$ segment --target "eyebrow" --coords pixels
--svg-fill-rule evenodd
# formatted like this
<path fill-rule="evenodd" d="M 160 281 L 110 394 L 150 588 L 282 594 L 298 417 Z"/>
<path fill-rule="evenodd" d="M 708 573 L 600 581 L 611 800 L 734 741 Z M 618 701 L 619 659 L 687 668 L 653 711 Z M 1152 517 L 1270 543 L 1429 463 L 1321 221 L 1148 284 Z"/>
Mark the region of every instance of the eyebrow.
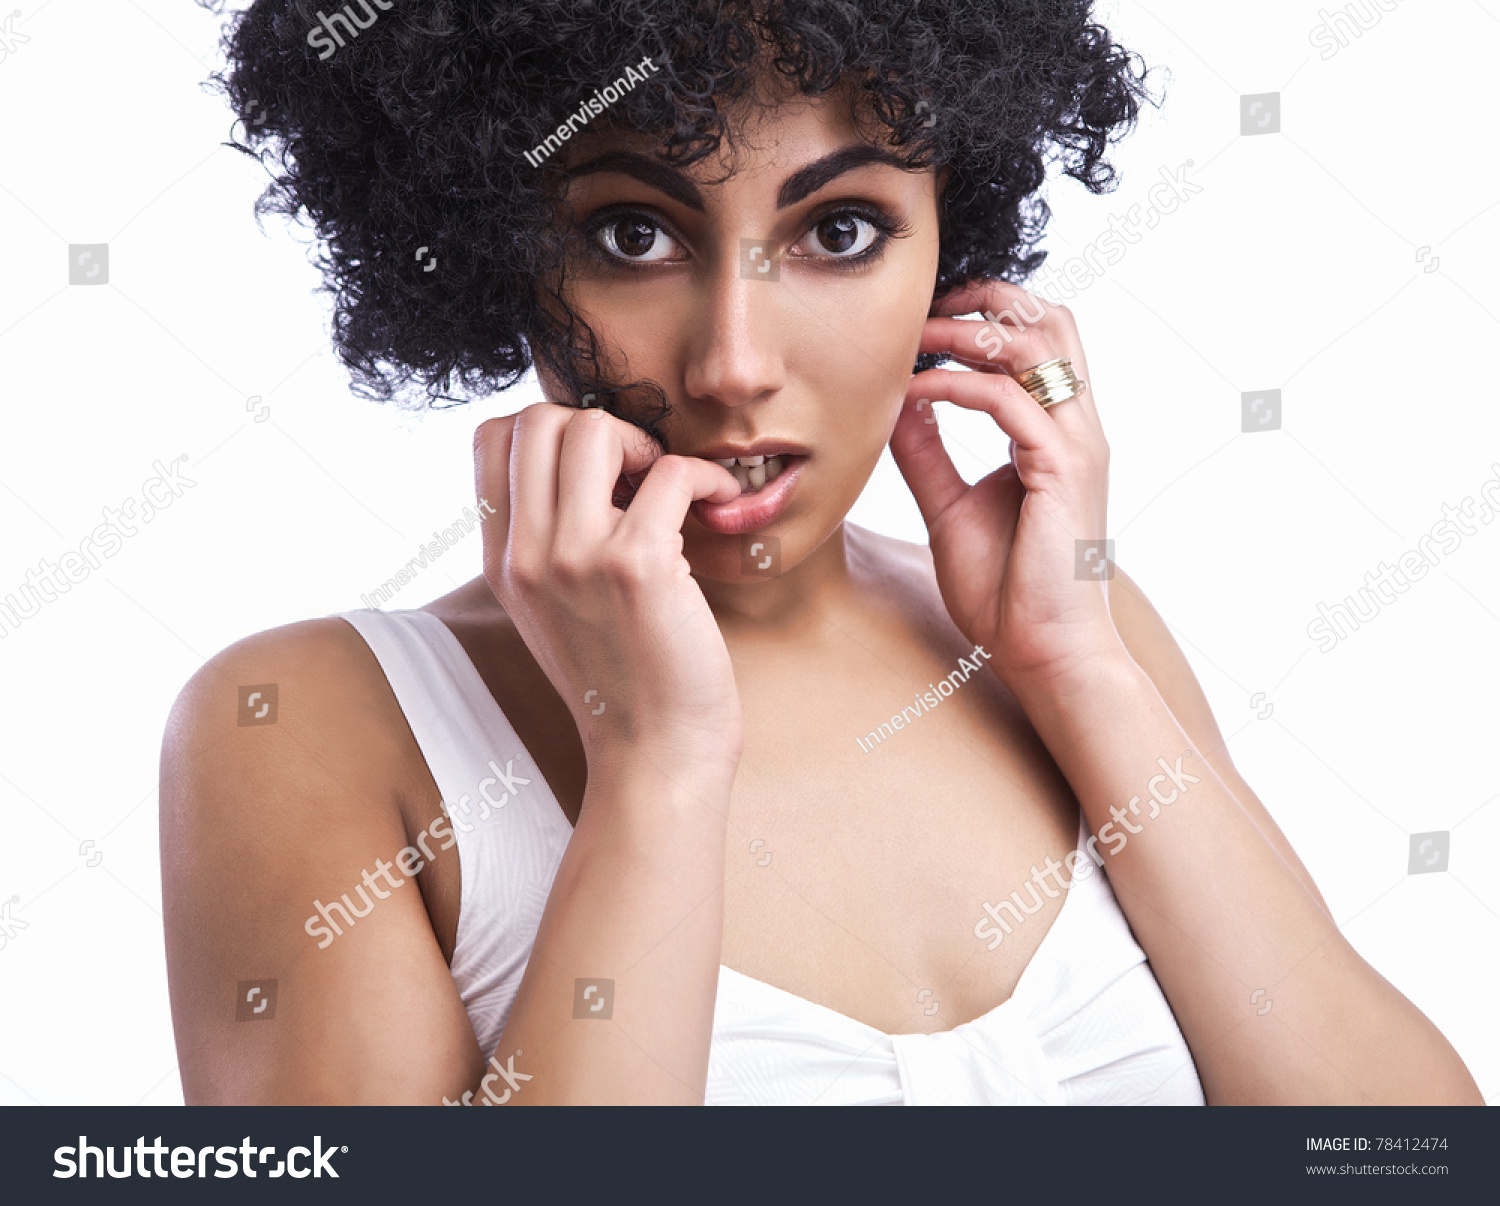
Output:
<path fill-rule="evenodd" d="M 688 208 L 700 213 L 705 211 L 704 198 L 696 183 L 681 171 L 639 152 L 616 151 L 604 153 L 576 166 L 567 173 L 570 180 L 601 172 L 617 172 L 637 179 Z M 858 144 L 837 150 L 798 169 L 783 181 L 777 193 L 777 209 L 782 210 L 796 204 L 843 174 L 869 164 L 882 164 L 908 171 L 906 163 L 890 152 L 867 144 Z"/>
<path fill-rule="evenodd" d="M 798 169 L 782 183 L 777 196 L 777 209 L 784 209 L 799 202 L 845 173 L 870 164 L 884 164 L 905 171 L 908 167 L 901 159 L 886 150 L 866 144 L 858 144 L 835 151 Z"/>
<path fill-rule="evenodd" d="M 604 153 L 576 166 L 566 173 L 569 180 L 600 172 L 615 172 L 635 178 L 696 212 L 704 212 L 705 204 L 701 191 L 691 179 L 680 171 L 639 152 L 617 152 Z"/>

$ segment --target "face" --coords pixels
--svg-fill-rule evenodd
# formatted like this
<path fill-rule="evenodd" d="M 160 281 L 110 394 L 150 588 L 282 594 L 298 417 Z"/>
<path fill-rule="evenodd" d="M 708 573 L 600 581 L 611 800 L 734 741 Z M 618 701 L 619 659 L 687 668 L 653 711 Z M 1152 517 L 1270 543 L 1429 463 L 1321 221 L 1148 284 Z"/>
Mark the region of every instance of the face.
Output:
<path fill-rule="evenodd" d="M 892 431 L 912 372 L 939 262 L 935 172 L 905 172 L 846 99 L 793 97 L 756 106 L 736 119 L 724 151 L 683 172 L 665 165 L 641 136 L 590 134 L 570 143 L 568 204 L 576 251 L 568 271 L 567 300 L 598 337 L 612 380 L 652 380 L 664 389 L 673 413 L 660 425 L 673 453 L 717 459 L 741 479 L 742 495 L 729 504 L 695 503 L 684 527 L 685 554 L 698 577 L 741 583 L 744 540 L 770 535 L 780 540 L 780 573 L 795 567 L 835 531 L 868 479 Z"/>

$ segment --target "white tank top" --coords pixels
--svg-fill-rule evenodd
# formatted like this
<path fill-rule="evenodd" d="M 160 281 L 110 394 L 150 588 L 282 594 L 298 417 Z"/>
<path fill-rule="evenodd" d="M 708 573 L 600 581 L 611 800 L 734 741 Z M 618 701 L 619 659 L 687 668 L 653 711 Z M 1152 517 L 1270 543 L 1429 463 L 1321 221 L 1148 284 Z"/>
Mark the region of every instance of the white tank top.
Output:
<path fill-rule="evenodd" d="M 1077 878 L 1010 998 L 973 1021 L 937 1034 L 891 1034 L 721 965 L 705 1104 L 1205 1104 L 1196 1070 L 1179 1028 L 1102 872 Z M 494 1053 L 522 979 L 555 874 L 572 830 L 552 791 L 455 636 L 439 618 L 419 610 L 358 610 L 342 614 L 372 648 L 444 801 L 457 840 L 461 877 L 460 909 L 451 972 L 483 1054 Z M 1090 834 L 1080 819 L 1080 848 Z"/>

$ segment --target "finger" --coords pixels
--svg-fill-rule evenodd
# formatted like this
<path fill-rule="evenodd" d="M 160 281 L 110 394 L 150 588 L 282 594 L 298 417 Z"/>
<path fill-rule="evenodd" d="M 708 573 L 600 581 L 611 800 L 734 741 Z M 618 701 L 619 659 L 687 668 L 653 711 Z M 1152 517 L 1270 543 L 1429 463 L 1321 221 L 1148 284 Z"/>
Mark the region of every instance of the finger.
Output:
<path fill-rule="evenodd" d="M 613 504 L 614 489 L 627 459 L 627 447 L 633 460 L 639 460 L 640 436 L 645 433 L 597 408 L 576 409 L 565 424 L 558 464 L 557 511 L 553 538 L 563 547 L 592 547 L 607 537 L 617 525 L 620 513 Z"/>
<path fill-rule="evenodd" d="M 620 436 L 623 454 L 621 471 L 634 477 L 643 475 L 663 454 L 662 446 L 643 429 L 623 420 L 609 416 L 611 424 Z"/>
<path fill-rule="evenodd" d="M 1012 309 L 1023 314 L 1045 314 L 1060 308 L 1031 293 L 1023 287 L 1003 280 L 988 279 L 967 283 L 944 294 L 935 301 L 930 311 L 932 316 L 949 316 Z M 1039 322 L 1041 318 L 1026 318 L 1028 322 Z"/>
<path fill-rule="evenodd" d="M 934 369 L 913 376 L 908 388 L 907 400 L 914 405 L 916 399 L 947 400 L 965 408 L 986 413 L 1023 449 L 1040 451 L 1055 447 L 1066 435 L 1035 399 L 1010 378 L 1004 375 Z"/>
<path fill-rule="evenodd" d="M 528 407 L 515 416 L 510 463 L 511 515 L 510 533 L 512 540 L 522 537 L 536 541 L 541 548 L 550 548 L 557 507 L 558 470 L 563 431 L 573 409 L 550 403 L 539 403 Z"/>
<path fill-rule="evenodd" d="M 921 335 L 919 351 L 942 353 L 967 364 L 1013 375 L 1058 356 L 1072 356 L 1072 351 L 1050 331 L 1041 327 L 1018 327 L 1006 322 L 940 317 L 927 319 Z"/>
<path fill-rule="evenodd" d="M 740 495 L 740 485 L 731 473 L 713 462 L 696 457 L 664 455 L 652 464 L 617 530 L 621 538 L 655 540 L 667 532 L 674 535 L 680 532 L 691 504 L 699 498 L 718 503 L 729 502 Z"/>
<path fill-rule="evenodd" d="M 1090 375 L 1075 320 L 1067 307 L 1041 299 L 1022 287 L 1004 281 L 992 280 L 971 283 L 942 296 L 931 309 L 935 318 L 974 313 L 985 313 L 988 333 L 979 327 L 973 338 L 984 353 L 984 364 L 1015 375 L 1057 356 L 1070 359 L 1080 380 L 1086 384 Z M 1086 388 L 1071 400 L 1095 425 L 1100 422 L 1091 391 Z M 962 351 L 967 345 L 961 335 L 950 358 L 977 369 L 980 364 Z M 1044 341 L 1022 338 L 1023 331 L 1043 332 Z M 940 346 L 929 350 L 942 351 Z"/>
<path fill-rule="evenodd" d="M 1018 329 L 1008 323 L 932 317 L 926 322 L 919 347 L 922 352 L 940 352 L 959 362 L 982 372 L 1007 374 L 1013 377 L 1050 360 L 1065 356 L 1086 373 L 1081 350 L 1070 324 L 1056 323 L 1051 331 L 1036 327 Z M 1049 415 L 1076 436 L 1100 427 L 1087 382 L 1079 375 L 1084 388 L 1072 398 L 1048 408 Z M 986 349 L 983 360 L 974 360 L 972 348 Z"/>
<path fill-rule="evenodd" d="M 943 296 L 932 308 L 933 320 L 948 319 L 959 321 L 958 315 L 983 314 L 984 326 L 974 319 L 962 320 L 971 325 L 985 362 L 1013 373 L 1055 356 L 1066 356 L 1081 361 L 1082 351 L 1075 322 L 1066 307 L 1050 303 L 1007 281 L 977 281 Z M 966 345 L 961 338 L 954 352 L 962 357 Z M 962 333 L 963 323 L 957 328 L 939 324 L 940 328 Z"/>
<path fill-rule="evenodd" d="M 909 397 L 898 416 L 890 442 L 893 459 L 911 489 L 923 518 L 928 527 L 955 501 L 966 493 L 969 488 L 954 466 L 941 438 L 930 399 L 924 397 L 913 399 Z"/>

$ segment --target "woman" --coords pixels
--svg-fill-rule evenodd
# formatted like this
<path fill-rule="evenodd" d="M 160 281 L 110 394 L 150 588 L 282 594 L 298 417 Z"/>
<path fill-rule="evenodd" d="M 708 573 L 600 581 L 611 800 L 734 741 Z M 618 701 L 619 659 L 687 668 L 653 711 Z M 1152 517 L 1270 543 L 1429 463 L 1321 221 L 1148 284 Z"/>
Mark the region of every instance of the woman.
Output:
<path fill-rule="evenodd" d="M 1145 95 L 1136 65 L 1078 3 L 1025 4 L 492 4 L 478 1 L 321 15 L 304 4 L 255 2 L 231 32 L 227 87 L 254 142 L 283 150 L 270 204 L 311 216 L 325 242 L 340 351 L 366 389 L 386 397 L 407 380 L 504 387 L 534 364 L 547 400 L 475 433 L 486 574 L 418 611 L 350 613 L 258 634 L 216 655 L 183 690 L 164 743 L 162 832 L 169 966 L 184 1089 L 189 1102 L 1479 1103 L 1476 1085 L 1444 1037 L 1344 941 L 1304 866 L 1232 763 L 1188 663 L 1133 582 L 1102 559 L 1108 450 L 1073 318 L 1019 290 L 1046 212 L 1035 196 L 1050 156 L 1097 192 L 1111 179 L 1101 156 Z M 929 548 L 885 539 L 843 521 L 888 443 L 929 527 Z M 931 408 L 937 399 L 986 413 L 1011 437 L 1012 461 L 970 488 L 952 468 Z"/>

